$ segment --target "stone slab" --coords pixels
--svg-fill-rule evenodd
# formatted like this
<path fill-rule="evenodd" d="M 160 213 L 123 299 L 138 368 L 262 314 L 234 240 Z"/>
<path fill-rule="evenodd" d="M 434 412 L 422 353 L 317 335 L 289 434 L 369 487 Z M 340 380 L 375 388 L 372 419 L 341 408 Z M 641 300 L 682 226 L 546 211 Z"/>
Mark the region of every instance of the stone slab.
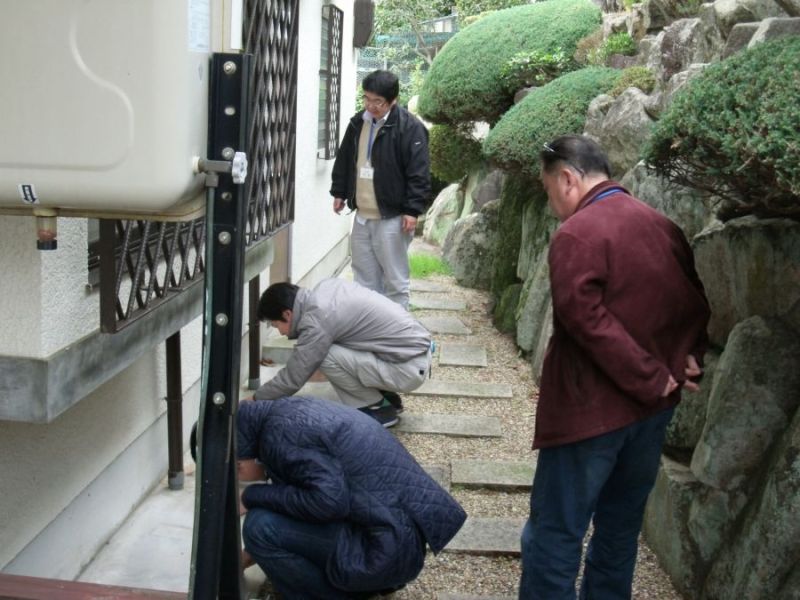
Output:
<path fill-rule="evenodd" d="M 451 484 L 450 469 L 448 466 L 439 464 L 422 464 L 423 469 L 438 483 L 446 490 L 450 491 Z"/>
<path fill-rule="evenodd" d="M 451 483 L 463 487 L 514 491 L 531 490 L 534 472 L 534 465 L 529 462 L 525 462 L 466 460 L 451 461 Z"/>
<path fill-rule="evenodd" d="M 434 282 L 423 280 L 411 280 L 410 285 L 410 289 L 412 292 L 435 293 L 445 293 L 449 291 L 446 286 Z"/>
<path fill-rule="evenodd" d="M 459 311 L 466 310 L 466 303 L 461 300 L 457 300 L 446 298 L 433 298 L 416 296 L 412 295 L 410 299 L 410 304 L 412 309 L 427 310 L 442 310 Z"/>
<path fill-rule="evenodd" d="M 411 395 L 442 396 L 450 396 L 474 398 L 513 398 L 513 393 L 510 384 L 479 383 L 448 381 L 433 379 L 427 379 L 421 387 L 408 394 Z"/>
<path fill-rule="evenodd" d="M 473 332 L 464 325 L 462 321 L 456 317 L 422 317 L 418 320 L 432 333 L 437 334 L 464 335 L 469 335 Z"/>
<path fill-rule="evenodd" d="M 286 364 L 296 344 L 296 340 L 290 340 L 285 337 L 282 336 L 269 338 L 263 342 L 261 357 L 262 361 L 273 364 Z"/>
<path fill-rule="evenodd" d="M 518 556 L 520 552 L 520 536 L 526 519 L 522 518 L 488 518 L 468 517 L 460 531 L 446 547 L 444 551 L 480 555 L 511 555 Z"/>
<path fill-rule="evenodd" d="M 439 361 L 439 366 L 463 366 L 486 367 L 488 364 L 486 349 L 482 346 L 475 345 L 443 343 L 440 348 Z"/>
<path fill-rule="evenodd" d="M 517 596 L 482 596 L 469 594 L 449 593 L 437 593 L 437 600 L 517 600 Z"/>
<path fill-rule="evenodd" d="M 401 414 L 399 423 L 391 430 L 409 433 L 422 433 L 446 435 L 456 437 L 502 437 L 502 430 L 500 420 L 494 417 L 436 414 L 409 414 L 407 411 Z"/>

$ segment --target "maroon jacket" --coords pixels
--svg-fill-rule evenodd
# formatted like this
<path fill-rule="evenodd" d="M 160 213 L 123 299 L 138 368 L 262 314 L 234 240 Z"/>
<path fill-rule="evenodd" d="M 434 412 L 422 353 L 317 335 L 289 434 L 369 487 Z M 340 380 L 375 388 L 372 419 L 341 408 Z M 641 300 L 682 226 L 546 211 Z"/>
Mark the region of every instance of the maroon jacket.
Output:
<path fill-rule="evenodd" d="M 692 353 L 701 363 L 706 344 L 706 327 L 710 313 L 704 290 L 695 270 L 691 248 L 679 227 L 660 213 L 636 199 L 614 181 L 606 181 L 596 186 L 582 199 L 575 214 L 568 218 L 555 233 L 548 250 L 554 313 L 554 331 L 544 360 L 533 448 L 567 444 L 619 429 L 679 403 L 681 387 L 668 397 L 660 398 L 670 374 L 680 383 L 685 380 L 684 368 L 687 355 Z"/>

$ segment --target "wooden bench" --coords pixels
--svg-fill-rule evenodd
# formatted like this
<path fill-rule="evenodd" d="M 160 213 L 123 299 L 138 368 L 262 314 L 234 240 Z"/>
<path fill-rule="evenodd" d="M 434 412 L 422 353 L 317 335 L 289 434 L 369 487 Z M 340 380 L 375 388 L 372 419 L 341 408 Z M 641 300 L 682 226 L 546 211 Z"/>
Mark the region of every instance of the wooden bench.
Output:
<path fill-rule="evenodd" d="M 5 574 L 0 573 L 0 600 L 186 600 L 186 594 L 181 593 L 106 585 L 83 582 L 40 578 Z"/>

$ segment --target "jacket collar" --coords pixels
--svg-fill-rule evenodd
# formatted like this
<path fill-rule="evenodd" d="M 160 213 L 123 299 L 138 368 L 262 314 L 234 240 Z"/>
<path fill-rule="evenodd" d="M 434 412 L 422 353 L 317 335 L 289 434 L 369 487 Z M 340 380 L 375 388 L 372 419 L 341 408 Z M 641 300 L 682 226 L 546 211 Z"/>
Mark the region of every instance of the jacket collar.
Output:
<path fill-rule="evenodd" d="M 386 120 L 386 121 L 382 127 L 391 127 L 396 125 L 400 118 L 401 107 L 396 103 L 391 109 Z M 363 115 L 366 111 L 361 109 L 350 121 L 351 125 L 360 130 L 364 122 Z"/>
<path fill-rule="evenodd" d="M 576 208 L 575 213 L 590 205 L 598 199 L 598 197 L 604 194 L 619 193 L 630 194 L 626 189 L 617 182 L 609 179 L 598 184 L 591 188 L 581 200 Z"/>

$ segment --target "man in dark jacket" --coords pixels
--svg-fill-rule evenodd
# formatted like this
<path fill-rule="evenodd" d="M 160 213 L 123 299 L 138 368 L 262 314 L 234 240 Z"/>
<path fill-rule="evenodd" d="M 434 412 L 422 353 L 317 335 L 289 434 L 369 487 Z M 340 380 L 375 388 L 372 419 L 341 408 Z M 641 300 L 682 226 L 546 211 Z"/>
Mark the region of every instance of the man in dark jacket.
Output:
<path fill-rule="evenodd" d="M 608 160 L 597 144 L 584 136 L 565 136 L 543 146 L 541 177 L 552 210 L 562 223 L 551 240 L 549 257 L 554 329 L 544 361 L 537 411 L 534 446 L 539 452 L 531 500 L 531 513 L 522 535 L 523 569 L 520 600 L 573 600 L 584 535 L 591 519 L 595 529 L 587 554 L 580 598 L 602 600 L 629 598 L 645 503 L 656 477 L 666 427 L 683 389 L 695 392 L 705 345 L 709 310 L 703 287 L 696 273 L 691 248 L 678 226 L 610 180 Z"/>
<path fill-rule="evenodd" d="M 337 154 L 332 173 L 331 194 L 334 198 L 333 208 L 338 215 L 346 205 L 356 211 L 351 237 L 352 266 L 356 282 L 380 293 L 407 308 L 409 297 L 409 279 L 408 248 L 415 230 L 418 216 L 426 210 L 431 192 L 427 130 L 421 122 L 397 103 L 399 84 L 397 77 L 388 71 L 375 71 L 362 80 L 364 109 L 351 119 Z"/>
<path fill-rule="evenodd" d="M 427 544 L 437 554 L 459 530 L 467 516 L 458 503 L 428 475 L 394 437 L 368 416 L 340 405 L 316 399 L 293 397 L 268 402 L 246 401 L 240 404 L 237 417 L 237 450 L 240 479 L 258 469 L 270 482 L 250 485 L 242 492 L 241 503 L 247 511 L 243 529 L 244 550 L 259 564 L 283 598 L 331 600 L 361 598 L 402 587 L 416 577 L 423 567 Z"/>

